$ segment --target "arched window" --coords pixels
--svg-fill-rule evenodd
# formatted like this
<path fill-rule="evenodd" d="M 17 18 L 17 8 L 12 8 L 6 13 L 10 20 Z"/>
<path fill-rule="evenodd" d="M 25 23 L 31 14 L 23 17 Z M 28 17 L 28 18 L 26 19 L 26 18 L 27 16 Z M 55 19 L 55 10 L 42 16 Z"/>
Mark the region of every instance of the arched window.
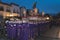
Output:
<path fill-rule="evenodd" d="M 3 6 L 0 6 L 0 11 L 4 11 L 4 10 Z"/>
<path fill-rule="evenodd" d="M 19 10 L 17 8 L 17 13 L 19 13 Z"/>
<path fill-rule="evenodd" d="M 19 10 L 14 8 L 13 11 L 13 13 L 19 13 Z"/>
<path fill-rule="evenodd" d="M 7 7 L 6 12 L 11 12 L 9 7 Z"/>
<path fill-rule="evenodd" d="M 16 13 L 16 11 L 14 7 L 13 13 Z"/>

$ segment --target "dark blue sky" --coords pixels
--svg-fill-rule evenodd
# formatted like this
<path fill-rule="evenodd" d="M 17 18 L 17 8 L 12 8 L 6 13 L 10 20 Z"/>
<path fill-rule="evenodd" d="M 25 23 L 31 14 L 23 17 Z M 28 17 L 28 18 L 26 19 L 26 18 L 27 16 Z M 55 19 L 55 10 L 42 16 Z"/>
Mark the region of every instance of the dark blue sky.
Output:
<path fill-rule="evenodd" d="M 46 13 L 55 13 L 60 12 L 60 0 L 37 0 L 37 8 L 41 11 L 44 11 Z M 10 3 L 12 2 L 17 4 L 21 6 L 24 6 L 28 9 L 32 9 L 32 6 L 34 2 L 35 2 L 35 0 L 7 0 L 2 0 L 3 2 Z"/>

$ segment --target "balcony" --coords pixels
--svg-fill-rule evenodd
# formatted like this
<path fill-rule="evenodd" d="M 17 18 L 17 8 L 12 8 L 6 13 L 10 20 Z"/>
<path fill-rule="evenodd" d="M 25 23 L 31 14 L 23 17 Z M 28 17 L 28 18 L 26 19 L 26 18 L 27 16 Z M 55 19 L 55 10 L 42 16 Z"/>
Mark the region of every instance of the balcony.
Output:
<path fill-rule="evenodd" d="M 17 16 L 21 16 L 19 14 L 15 13 L 8 12 L 0 11 L 0 16 L 1 14 L 4 18 L 6 17 L 10 17 Z"/>

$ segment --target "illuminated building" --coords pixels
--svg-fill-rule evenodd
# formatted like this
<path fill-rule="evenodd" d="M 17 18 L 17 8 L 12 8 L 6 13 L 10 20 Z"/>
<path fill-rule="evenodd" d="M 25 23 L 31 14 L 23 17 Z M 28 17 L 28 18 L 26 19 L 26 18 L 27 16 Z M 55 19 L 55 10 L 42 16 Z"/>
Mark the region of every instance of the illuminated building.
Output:
<path fill-rule="evenodd" d="M 26 13 L 27 11 L 25 7 L 20 7 L 20 10 L 21 16 L 26 16 L 27 14 Z"/>
<path fill-rule="evenodd" d="M 5 18 L 12 15 L 13 16 L 20 16 L 20 10 L 18 5 L 12 3 L 10 4 L 5 3 L 1 2 L 0 3 L 0 15 L 1 15 Z"/>
<path fill-rule="evenodd" d="M 43 11 L 42 13 L 42 17 L 43 17 L 45 13 Z"/>
<path fill-rule="evenodd" d="M 5 17 L 13 17 L 13 18 L 10 18 L 11 19 L 6 21 L 6 27 L 7 27 L 7 35 L 8 35 L 8 37 L 10 37 L 12 40 L 16 38 L 18 39 L 18 38 L 21 40 L 23 39 L 23 40 L 28 40 L 28 38 L 31 38 L 34 39 L 35 38 L 35 36 L 38 36 L 38 26 L 40 28 L 44 26 L 41 26 L 42 25 L 44 24 L 44 22 L 47 22 L 45 21 L 47 19 L 49 20 L 49 17 L 45 17 L 44 18 L 40 16 L 38 17 L 39 13 L 38 13 L 38 9 L 36 8 L 36 3 L 34 3 L 34 5 L 33 5 L 33 9 L 29 11 L 29 13 L 31 15 L 27 16 L 27 9 L 25 7 L 19 7 L 19 6 L 13 3 L 11 3 L 10 5 L 9 4 L 6 4 L 5 3 L 3 4 L 3 3 L 0 3 L 0 9 L 2 10 L 0 11 L 0 15 L 3 15 L 5 19 Z M 20 18 L 18 19 L 17 17 L 15 20 L 13 16 L 21 16 L 22 20 L 19 20 Z M 43 29 L 43 31 L 46 31 Z M 43 24 L 41 24 L 42 22 Z M 40 24 L 38 25 L 38 24 Z M 10 29 L 12 29 L 10 30 Z M 1 7 L 2 6 L 2 7 Z M 40 27 L 41 26 L 41 27 Z M 9 28 L 8 27 L 9 27 Z M 39 29 L 40 30 L 40 29 Z M 24 39 L 23 38 L 24 38 Z"/>

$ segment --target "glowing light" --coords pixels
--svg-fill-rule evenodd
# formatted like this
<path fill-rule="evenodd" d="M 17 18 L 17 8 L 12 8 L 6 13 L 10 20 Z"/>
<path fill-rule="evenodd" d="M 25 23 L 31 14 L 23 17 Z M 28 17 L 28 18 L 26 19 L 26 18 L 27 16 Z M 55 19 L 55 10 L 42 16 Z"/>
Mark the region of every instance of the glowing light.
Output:
<path fill-rule="evenodd" d="M 9 16 L 14 16 L 12 14 Z"/>
<path fill-rule="evenodd" d="M 35 8 L 34 11 L 36 14 L 38 12 L 37 8 Z"/>
<path fill-rule="evenodd" d="M 48 20 L 49 20 L 49 17 L 45 18 Z"/>
<path fill-rule="evenodd" d="M 26 12 L 27 11 L 22 12 L 25 14 Z"/>

